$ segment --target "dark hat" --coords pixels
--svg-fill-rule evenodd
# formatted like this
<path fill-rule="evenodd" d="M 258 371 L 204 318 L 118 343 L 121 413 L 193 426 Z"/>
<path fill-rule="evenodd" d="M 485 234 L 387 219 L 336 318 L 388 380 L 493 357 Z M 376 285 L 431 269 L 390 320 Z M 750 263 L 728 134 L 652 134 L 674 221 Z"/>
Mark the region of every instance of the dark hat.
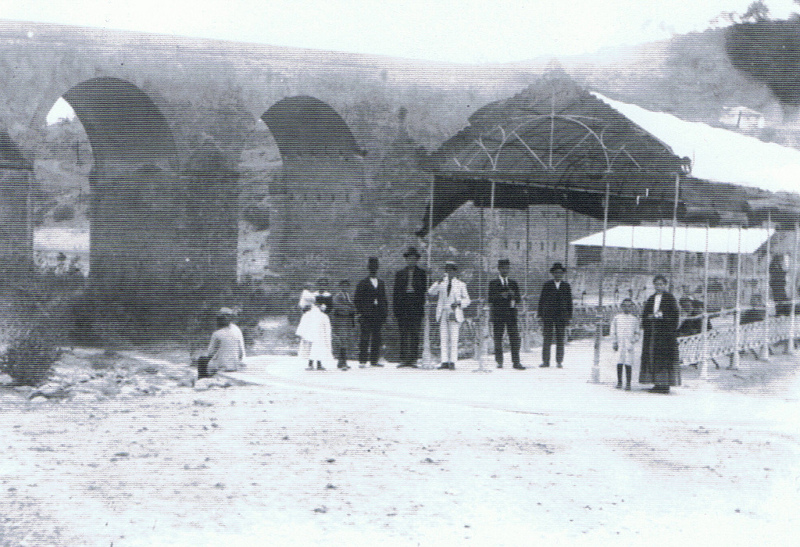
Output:
<path fill-rule="evenodd" d="M 510 266 L 510 260 L 506 258 L 502 258 L 504 259 L 499 259 L 497 265 L 498 267 L 509 266 Z"/>
<path fill-rule="evenodd" d="M 369 257 L 368 260 L 368 268 L 376 268 L 379 266 L 379 262 L 377 257 Z"/>
<path fill-rule="evenodd" d="M 447 269 L 458 270 L 458 268 L 455 262 L 451 261 L 446 261 L 444 265 L 444 268 Z"/>
<path fill-rule="evenodd" d="M 549 271 L 552 273 L 552 272 L 559 271 L 566 272 L 566 268 L 559 262 L 555 262 Z"/>
<path fill-rule="evenodd" d="M 422 257 L 414 246 L 411 246 L 404 252 L 403 257 L 407 257 L 414 256 L 418 258 Z"/>

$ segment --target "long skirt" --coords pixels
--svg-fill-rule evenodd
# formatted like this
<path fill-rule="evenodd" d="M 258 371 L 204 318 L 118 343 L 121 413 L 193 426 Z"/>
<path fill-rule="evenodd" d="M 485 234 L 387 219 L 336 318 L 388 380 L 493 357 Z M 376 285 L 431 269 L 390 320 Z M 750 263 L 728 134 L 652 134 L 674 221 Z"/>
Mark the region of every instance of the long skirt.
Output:
<path fill-rule="evenodd" d="M 651 341 L 651 336 L 646 331 L 642 352 L 639 382 L 643 384 L 654 384 L 660 386 L 681 386 L 681 377 L 678 354 L 677 341 L 674 336 L 657 336 L 655 341 Z"/>

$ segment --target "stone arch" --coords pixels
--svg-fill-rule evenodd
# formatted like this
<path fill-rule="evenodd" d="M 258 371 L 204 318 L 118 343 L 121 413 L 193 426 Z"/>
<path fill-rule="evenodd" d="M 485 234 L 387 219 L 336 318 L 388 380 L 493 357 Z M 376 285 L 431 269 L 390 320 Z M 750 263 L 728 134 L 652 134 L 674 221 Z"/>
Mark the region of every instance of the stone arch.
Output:
<path fill-rule="evenodd" d="M 308 96 L 295 96 L 280 100 L 267 110 L 261 117 L 272 133 L 284 158 L 306 155 L 338 155 L 347 156 L 355 154 L 359 155 L 363 154 L 345 121 L 331 106 L 321 100 Z"/>
<path fill-rule="evenodd" d="M 117 164 L 171 164 L 174 168 L 176 160 L 176 146 L 174 137 L 164 116 L 149 96 L 136 86 L 125 80 L 109 77 L 100 77 L 81 82 L 62 96 L 72 107 L 84 127 L 91 144 L 96 165 Z"/>
<path fill-rule="evenodd" d="M 310 96 L 295 96 L 279 100 L 261 116 L 277 143 L 283 162 L 281 173 L 269 187 L 271 206 L 270 269 L 290 276 L 317 275 L 323 272 L 334 276 L 352 274 L 352 265 L 363 255 L 371 251 L 369 231 L 359 208 L 360 196 L 365 189 L 364 153 L 341 115 L 325 102 Z M 314 269 L 309 270 L 305 262 L 310 255 L 318 258 Z"/>
<path fill-rule="evenodd" d="M 197 208 L 196 200 L 182 172 L 175 138 L 165 116 L 147 93 L 128 81 L 111 77 L 99 77 L 83 81 L 68 90 L 63 97 L 70 105 L 84 128 L 91 147 L 94 164 L 89 177 L 91 192 L 90 223 L 90 281 L 93 299 L 108 309 L 123 309 L 136 319 L 146 320 L 182 296 L 183 285 L 175 281 L 187 263 L 195 263 L 198 256 L 209 256 L 205 249 L 198 249 L 192 235 L 202 229 L 193 224 L 192 211 Z"/>

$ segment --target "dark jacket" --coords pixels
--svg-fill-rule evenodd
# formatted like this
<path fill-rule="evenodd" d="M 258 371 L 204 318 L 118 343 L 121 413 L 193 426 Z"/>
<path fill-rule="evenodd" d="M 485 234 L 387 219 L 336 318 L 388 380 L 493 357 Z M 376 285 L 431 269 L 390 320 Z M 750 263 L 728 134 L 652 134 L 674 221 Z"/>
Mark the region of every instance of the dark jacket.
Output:
<path fill-rule="evenodd" d="M 573 307 L 571 288 L 568 282 L 562 280 L 558 289 L 556 289 L 555 280 L 550 280 L 544 283 L 538 305 L 538 315 L 540 319 L 551 321 L 561 321 L 566 322 L 572 319 Z"/>
<path fill-rule="evenodd" d="M 657 363 L 671 364 L 678 362 L 677 329 L 678 331 L 680 313 L 678 303 L 674 296 L 668 292 L 663 292 L 661 299 L 660 310 L 662 318 L 652 318 L 654 305 L 655 295 L 651 295 L 645 303 L 642 313 L 643 344 L 642 361 L 642 366 Z"/>
<path fill-rule="evenodd" d="M 396 318 L 421 318 L 424 314 L 424 307 L 426 298 L 427 286 L 427 274 L 421 267 L 413 266 L 412 292 L 407 291 L 410 271 L 408 267 L 402 269 L 396 272 L 393 289 L 393 312 Z"/>
<path fill-rule="evenodd" d="M 354 296 L 354 304 L 358 313 L 361 315 L 361 320 L 364 321 L 383 323 L 388 315 L 388 302 L 386 294 L 385 283 L 379 279 L 377 288 L 373 287 L 369 277 L 366 277 L 357 284 Z"/>
<path fill-rule="evenodd" d="M 500 278 L 489 281 L 488 299 L 490 306 L 490 314 L 492 322 L 507 319 L 512 317 L 516 317 L 518 308 L 521 301 L 521 297 L 518 285 L 515 280 L 508 279 L 508 287 L 503 287 Z M 503 295 L 506 291 L 508 291 L 508 295 Z M 513 301 L 514 307 L 511 306 Z"/>

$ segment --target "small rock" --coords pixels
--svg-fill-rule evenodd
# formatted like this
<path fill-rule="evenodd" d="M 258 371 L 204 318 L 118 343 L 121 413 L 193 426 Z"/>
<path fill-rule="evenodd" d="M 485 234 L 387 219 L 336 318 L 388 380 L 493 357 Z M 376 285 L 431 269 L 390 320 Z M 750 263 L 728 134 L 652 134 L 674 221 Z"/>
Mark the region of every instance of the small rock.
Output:
<path fill-rule="evenodd" d="M 98 401 L 98 396 L 95 394 L 87 392 L 78 392 L 73 395 L 71 399 L 73 403 L 90 403 Z"/>

